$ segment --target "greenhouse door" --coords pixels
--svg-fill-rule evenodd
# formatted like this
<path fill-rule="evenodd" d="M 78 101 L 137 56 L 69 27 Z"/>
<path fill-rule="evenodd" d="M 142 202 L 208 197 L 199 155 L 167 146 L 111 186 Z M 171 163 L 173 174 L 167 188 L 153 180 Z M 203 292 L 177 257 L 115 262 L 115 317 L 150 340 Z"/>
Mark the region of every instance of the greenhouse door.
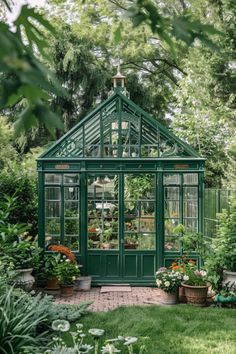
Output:
<path fill-rule="evenodd" d="M 156 178 L 155 174 L 138 173 L 140 174 L 125 174 L 123 180 L 123 216 L 121 219 L 123 220 L 122 235 L 122 276 L 124 280 L 133 282 L 136 279 L 141 282 L 152 281 L 156 270 L 156 232 L 157 228 L 156 207 Z"/>
<path fill-rule="evenodd" d="M 149 283 L 153 282 L 156 266 L 156 231 L 157 227 L 156 208 L 156 178 L 155 174 L 124 174 L 92 174 L 88 175 L 87 182 L 88 187 L 87 192 L 88 207 L 87 212 L 87 253 L 86 257 L 87 261 L 87 274 L 92 275 L 94 282 L 109 283 L 113 282 L 138 283 Z"/>

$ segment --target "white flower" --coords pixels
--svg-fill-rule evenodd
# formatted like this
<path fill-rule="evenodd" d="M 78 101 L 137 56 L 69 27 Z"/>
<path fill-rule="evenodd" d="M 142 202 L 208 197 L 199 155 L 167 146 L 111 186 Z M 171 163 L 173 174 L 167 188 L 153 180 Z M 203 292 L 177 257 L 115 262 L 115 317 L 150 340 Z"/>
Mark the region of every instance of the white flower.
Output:
<path fill-rule="evenodd" d="M 70 323 L 68 321 L 64 320 L 54 320 L 52 323 L 52 329 L 55 331 L 65 332 L 69 331 L 70 327 Z"/>
<path fill-rule="evenodd" d="M 72 280 L 75 280 L 77 278 L 74 276 L 73 275 Z"/>
<path fill-rule="evenodd" d="M 89 333 L 95 337 L 100 337 L 104 334 L 104 330 L 102 329 L 92 328 L 94 329 L 89 329 L 88 332 Z"/>
<path fill-rule="evenodd" d="M 162 283 L 162 281 L 158 279 L 156 281 L 157 286 L 159 287 Z"/>
<path fill-rule="evenodd" d="M 189 276 L 185 275 L 183 277 L 184 282 L 185 281 L 189 280 Z"/>
<path fill-rule="evenodd" d="M 164 285 L 167 287 L 171 286 L 170 285 L 170 282 L 169 281 L 165 281 Z"/>
<path fill-rule="evenodd" d="M 66 262 L 68 262 L 69 264 L 70 260 L 70 259 L 67 258 L 65 261 Z"/>
<path fill-rule="evenodd" d="M 79 353 L 89 353 L 93 348 L 93 346 L 85 344 L 81 345 L 80 345 L 78 349 L 79 349 Z"/>
<path fill-rule="evenodd" d="M 136 337 L 125 337 L 125 340 L 124 345 L 130 345 L 135 343 L 136 341 L 137 343 L 138 338 Z"/>
<path fill-rule="evenodd" d="M 105 354 L 106 353 L 111 354 L 120 352 L 120 350 L 119 350 L 112 344 L 107 344 L 101 348 L 101 353 Z"/>
<path fill-rule="evenodd" d="M 205 277 L 207 274 L 207 272 L 203 270 L 201 270 L 200 273 L 202 277 Z"/>

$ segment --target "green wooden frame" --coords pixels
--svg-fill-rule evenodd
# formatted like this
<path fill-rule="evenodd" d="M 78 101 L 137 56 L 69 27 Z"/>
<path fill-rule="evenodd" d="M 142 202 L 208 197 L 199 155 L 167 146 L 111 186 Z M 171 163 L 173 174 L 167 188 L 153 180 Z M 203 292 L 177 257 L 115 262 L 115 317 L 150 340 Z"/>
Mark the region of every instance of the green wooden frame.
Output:
<path fill-rule="evenodd" d="M 121 89 L 117 88 L 113 95 L 101 104 L 60 139 L 42 155 L 38 159 L 39 187 L 39 245 L 45 248 L 45 174 L 80 174 L 80 218 L 79 222 L 80 236 L 80 250 L 76 253 L 79 261 L 83 266 L 84 274 L 92 273 L 94 284 L 111 283 L 126 283 L 152 285 L 154 281 L 154 273 L 158 267 L 170 264 L 176 257 L 180 256 L 180 251 L 170 251 L 164 250 L 164 192 L 163 179 L 165 174 L 180 174 L 183 186 L 183 174 L 198 173 L 198 231 L 203 233 L 203 212 L 204 166 L 205 160 L 199 156 L 197 152 L 170 132 L 155 119 L 145 112 L 133 102 L 122 94 Z M 124 174 L 134 173 L 139 174 L 146 174 L 150 173 L 154 175 L 158 186 L 155 193 L 158 216 L 155 220 L 156 230 L 156 250 L 146 250 L 128 251 L 124 249 L 122 242 L 124 235 Z M 119 178 L 119 250 L 99 250 L 87 249 L 87 174 L 117 174 Z M 118 141 L 114 148 L 112 142 L 112 122 L 117 123 Z M 128 152 L 128 156 L 124 154 L 124 136 L 125 132 L 121 122 L 128 122 L 128 130 L 132 134 L 125 136 L 125 148 Z M 132 148 L 132 141 L 137 141 L 136 145 Z M 63 232 L 64 225 L 60 224 Z M 64 203 L 62 199 L 62 212 Z M 193 253 L 194 258 L 199 257 Z M 61 239 L 65 238 L 63 233 Z"/>

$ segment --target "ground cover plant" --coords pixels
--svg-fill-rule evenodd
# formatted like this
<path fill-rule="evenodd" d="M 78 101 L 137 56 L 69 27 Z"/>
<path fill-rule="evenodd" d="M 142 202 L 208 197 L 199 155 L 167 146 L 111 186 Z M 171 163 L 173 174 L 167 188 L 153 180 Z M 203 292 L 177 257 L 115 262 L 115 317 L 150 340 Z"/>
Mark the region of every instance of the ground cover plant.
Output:
<path fill-rule="evenodd" d="M 200 309 L 184 305 L 173 306 L 175 307 L 143 306 L 122 307 L 110 312 L 91 313 L 78 323 L 83 323 L 85 332 L 90 328 L 100 328 L 105 330 L 104 339 L 115 338 L 119 335 L 139 337 L 147 337 L 151 338 L 146 342 L 146 349 L 148 354 L 181 354 L 203 353 L 214 354 L 222 353 L 227 354 L 235 354 L 236 342 L 236 309 L 207 308 Z M 68 344 L 71 344 L 71 337 L 67 333 L 64 338 Z M 85 343 L 91 344 L 89 337 L 85 339 Z M 134 353 L 138 352 L 138 347 L 134 347 Z M 71 331 L 75 331 L 76 327 L 72 327 Z"/>

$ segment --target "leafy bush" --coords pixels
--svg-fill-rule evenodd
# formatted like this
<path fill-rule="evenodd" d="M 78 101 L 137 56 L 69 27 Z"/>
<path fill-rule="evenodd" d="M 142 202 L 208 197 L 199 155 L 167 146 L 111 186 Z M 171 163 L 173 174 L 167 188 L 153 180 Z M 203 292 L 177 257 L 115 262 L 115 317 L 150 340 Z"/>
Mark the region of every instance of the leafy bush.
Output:
<path fill-rule="evenodd" d="M 8 216 L 6 221 L 11 224 L 21 223 L 30 224 L 32 234 L 35 235 L 37 234 L 37 188 L 36 179 L 33 177 L 28 175 L 26 171 L 18 165 L 18 170 L 12 170 L 11 173 L 4 171 L 0 172 L 0 195 L 14 196 L 17 200 L 14 207 L 14 212 L 10 212 Z"/>
<path fill-rule="evenodd" d="M 216 237 L 213 238 L 211 246 L 212 251 L 208 255 L 205 262 L 207 270 L 209 274 L 209 279 L 212 284 L 214 289 L 219 290 L 222 288 L 223 272 L 226 269 L 232 271 L 236 271 L 236 254 L 235 250 L 236 246 L 236 197 L 233 197 L 231 201 L 229 211 L 223 210 L 222 213 L 217 215 L 219 222 Z"/>

